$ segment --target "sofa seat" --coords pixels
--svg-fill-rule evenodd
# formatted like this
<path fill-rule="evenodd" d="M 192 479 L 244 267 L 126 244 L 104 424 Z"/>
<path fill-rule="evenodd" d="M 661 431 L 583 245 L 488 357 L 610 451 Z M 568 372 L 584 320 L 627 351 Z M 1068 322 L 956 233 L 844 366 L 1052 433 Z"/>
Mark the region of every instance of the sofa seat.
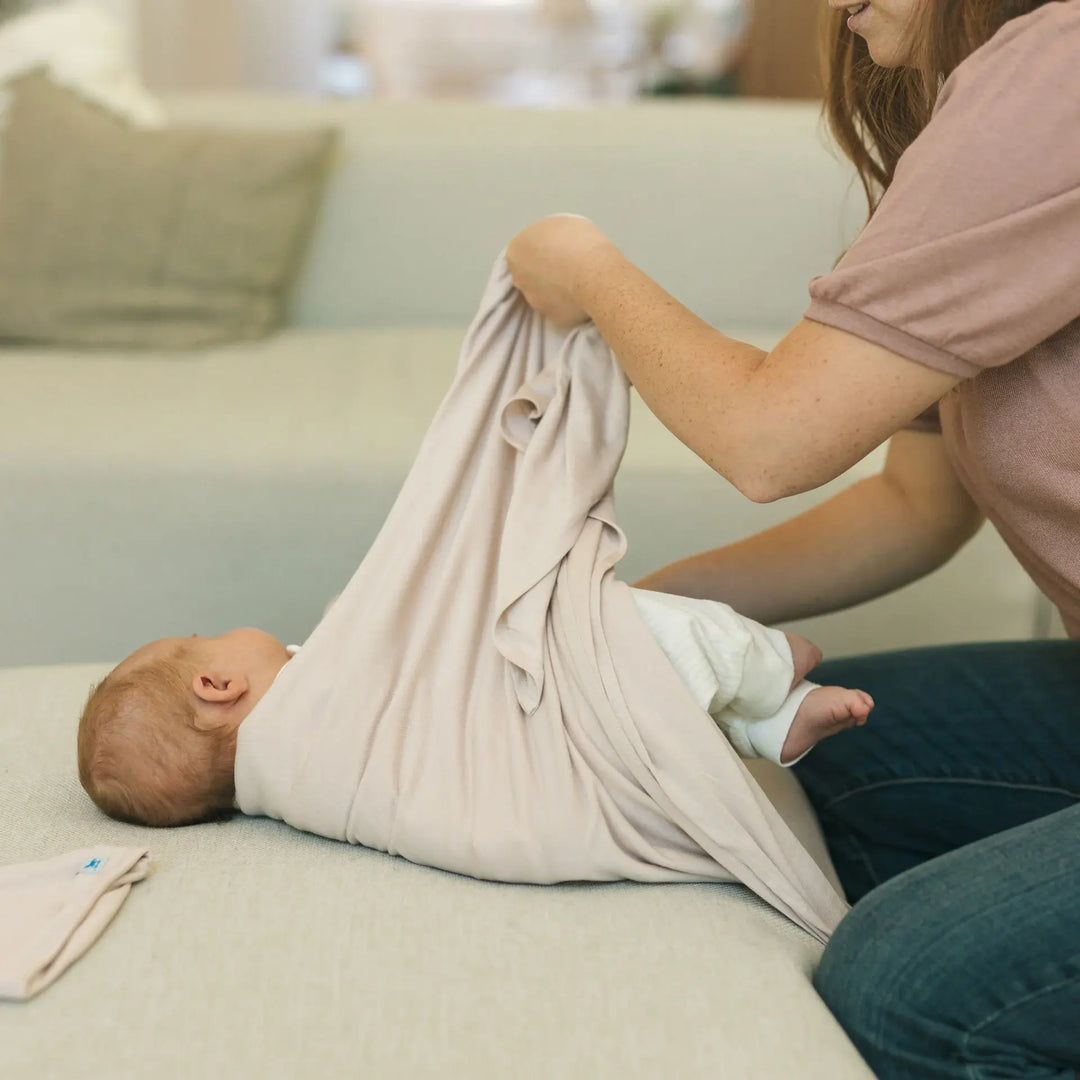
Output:
<path fill-rule="evenodd" d="M 113 924 L 83 958 L 29 1004 L 0 1003 L 0 1071 L 6 1079 L 123 1080 L 258 1077 L 262 1080 L 358 1076 L 388 1080 L 552 1080 L 630 1080 L 660 1077 L 744 1080 L 872 1080 L 872 1075 L 817 995 L 810 980 L 822 947 L 740 885 L 587 883 L 546 886 L 487 883 L 301 833 L 267 819 L 248 819 L 169 830 L 142 829 L 103 818 L 77 785 L 75 759 L 76 718 L 89 686 L 107 671 L 105 664 L 0 670 L 0 865 L 29 861 L 96 844 L 147 846 L 151 855 L 150 876 L 135 886 Z"/>

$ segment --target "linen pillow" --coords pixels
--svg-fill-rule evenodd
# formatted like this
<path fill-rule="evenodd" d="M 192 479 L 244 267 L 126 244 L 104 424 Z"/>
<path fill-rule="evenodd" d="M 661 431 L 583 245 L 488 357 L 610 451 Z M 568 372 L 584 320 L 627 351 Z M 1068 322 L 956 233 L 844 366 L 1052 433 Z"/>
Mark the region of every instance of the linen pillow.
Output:
<path fill-rule="evenodd" d="M 188 128 L 140 131 L 57 85 L 40 72 L 16 82 L 0 169 L 0 340 L 69 346 L 188 348 L 265 336 L 282 323 L 287 290 L 295 277 L 325 180 L 336 135 L 333 129 L 275 133 Z"/>

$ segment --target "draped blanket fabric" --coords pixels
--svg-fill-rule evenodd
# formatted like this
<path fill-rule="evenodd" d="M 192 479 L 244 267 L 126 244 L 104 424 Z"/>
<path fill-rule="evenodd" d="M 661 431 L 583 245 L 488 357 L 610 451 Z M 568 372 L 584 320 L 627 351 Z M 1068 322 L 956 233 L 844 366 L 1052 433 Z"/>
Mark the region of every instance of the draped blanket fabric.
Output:
<path fill-rule="evenodd" d="M 530 883 L 626 879 L 648 882 L 740 881 L 823 943 L 848 908 L 762 792 L 711 717 L 698 706 L 637 612 L 630 588 L 613 573 L 628 544 L 616 521 L 612 484 L 629 434 L 629 383 L 592 323 L 561 335 L 528 306 L 512 282 L 502 253 L 461 351 L 457 372 L 384 526 L 345 591 L 239 728 L 236 767 L 237 804 L 243 812 L 280 818 L 295 827 L 477 878 Z"/>

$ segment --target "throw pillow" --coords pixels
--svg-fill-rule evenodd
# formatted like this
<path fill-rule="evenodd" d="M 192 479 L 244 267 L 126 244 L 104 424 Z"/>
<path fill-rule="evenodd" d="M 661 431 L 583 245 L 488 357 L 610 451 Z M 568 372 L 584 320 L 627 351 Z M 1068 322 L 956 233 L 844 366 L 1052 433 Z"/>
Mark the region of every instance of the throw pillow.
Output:
<path fill-rule="evenodd" d="M 326 177 L 336 134 L 331 130 L 287 132 L 183 128 L 139 131 L 37 73 L 16 82 L 0 169 L 0 340 L 69 346 L 188 348 L 265 336 L 282 323 L 288 287 L 295 277 Z"/>

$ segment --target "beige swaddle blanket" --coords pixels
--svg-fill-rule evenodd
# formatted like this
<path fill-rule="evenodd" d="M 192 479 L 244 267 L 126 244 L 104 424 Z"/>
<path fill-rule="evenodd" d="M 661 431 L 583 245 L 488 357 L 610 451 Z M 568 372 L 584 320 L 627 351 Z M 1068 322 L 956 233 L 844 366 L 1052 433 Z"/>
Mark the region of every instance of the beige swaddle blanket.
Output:
<path fill-rule="evenodd" d="M 51 984 L 97 940 L 127 898 L 132 884 L 146 877 L 149 862 L 147 849 L 102 846 L 74 851 L 39 861 L 0 867 L 0 999 L 27 1000 Z"/>
<path fill-rule="evenodd" d="M 388 518 L 348 587 L 239 728 L 236 765 L 237 806 L 246 813 L 279 818 L 300 829 L 403 856 L 412 861 L 484 879 L 529 883 L 626 879 L 650 882 L 738 880 L 823 942 L 848 908 L 775 810 L 709 715 L 696 703 L 639 615 L 628 586 L 613 573 L 628 544 L 616 521 L 612 485 L 628 436 L 630 384 L 592 323 L 561 335 L 525 303 L 500 255 L 460 354 L 457 371 Z"/>

